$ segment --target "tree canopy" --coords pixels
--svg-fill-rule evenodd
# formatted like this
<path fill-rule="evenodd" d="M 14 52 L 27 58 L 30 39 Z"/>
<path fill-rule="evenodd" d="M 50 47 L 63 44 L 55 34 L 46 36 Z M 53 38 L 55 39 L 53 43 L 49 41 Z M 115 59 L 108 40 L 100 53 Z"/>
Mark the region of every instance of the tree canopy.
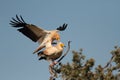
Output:
<path fill-rule="evenodd" d="M 73 61 L 69 62 L 65 63 L 66 64 L 60 63 L 54 67 L 54 71 L 56 75 L 56 77 L 60 77 L 61 79 L 62 80 L 120 80 L 120 73 L 119 75 L 120 67 L 120 47 L 116 46 L 115 45 L 115 49 L 111 51 L 110 55 L 111 55 L 110 61 L 109 59 L 104 66 L 100 65 L 100 64 L 95 67 L 94 68 L 95 64 L 95 60 L 96 59 L 92 58 L 86 60 L 86 56 L 84 55 L 83 54 L 83 50 L 81 49 L 78 51 L 72 51 L 73 55 L 72 59 L 71 60 Z M 55 79 L 57 80 L 57 78 Z"/>

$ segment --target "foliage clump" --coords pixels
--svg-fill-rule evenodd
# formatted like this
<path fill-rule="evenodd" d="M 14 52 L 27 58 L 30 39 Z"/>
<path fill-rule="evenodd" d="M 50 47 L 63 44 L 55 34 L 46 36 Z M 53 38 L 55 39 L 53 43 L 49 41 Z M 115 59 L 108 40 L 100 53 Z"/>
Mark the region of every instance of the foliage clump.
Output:
<path fill-rule="evenodd" d="M 83 55 L 83 51 L 81 48 L 80 51 L 76 52 L 78 51 L 72 51 L 73 55 L 72 62 L 68 62 L 65 64 L 60 63 L 60 64 L 54 67 L 54 69 L 57 75 L 59 75 L 61 78 L 61 80 L 120 80 L 120 73 L 119 75 L 120 67 L 120 49 L 119 47 L 115 47 L 115 49 L 111 51 L 111 54 L 112 56 L 108 62 L 105 62 L 107 63 L 103 66 L 99 64 L 97 67 L 93 67 L 95 66 L 95 62 L 94 58 L 89 58 L 91 59 L 86 60 L 85 55 Z"/>

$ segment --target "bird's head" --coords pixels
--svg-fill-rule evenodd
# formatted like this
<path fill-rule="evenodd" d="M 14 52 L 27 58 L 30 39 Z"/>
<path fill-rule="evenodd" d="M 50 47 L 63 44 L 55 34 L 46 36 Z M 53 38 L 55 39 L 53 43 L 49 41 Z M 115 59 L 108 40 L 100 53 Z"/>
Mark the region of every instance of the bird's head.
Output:
<path fill-rule="evenodd" d="M 57 33 L 55 33 L 53 37 L 54 39 L 55 40 L 60 41 L 60 35 Z"/>

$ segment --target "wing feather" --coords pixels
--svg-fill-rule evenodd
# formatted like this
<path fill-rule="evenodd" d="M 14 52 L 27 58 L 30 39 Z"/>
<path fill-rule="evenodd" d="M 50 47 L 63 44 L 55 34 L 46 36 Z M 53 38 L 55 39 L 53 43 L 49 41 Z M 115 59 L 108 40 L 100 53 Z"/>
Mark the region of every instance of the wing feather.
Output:
<path fill-rule="evenodd" d="M 44 38 L 47 33 L 46 31 L 40 28 L 35 25 L 31 24 L 27 24 L 22 17 L 21 15 L 20 18 L 16 15 L 16 19 L 14 18 L 12 18 L 11 22 L 10 20 L 10 24 L 13 25 L 11 26 L 19 29 L 17 30 L 29 38 L 33 41 L 36 42 L 40 39 L 41 39 L 41 43 L 42 42 Z"/>
<path fill-rule="evenodd" d="M 68 24 L 66 24 L 64 23 L 63 25 L 58 27 L 56 30 L 63 31 L 67 28 Z"/>

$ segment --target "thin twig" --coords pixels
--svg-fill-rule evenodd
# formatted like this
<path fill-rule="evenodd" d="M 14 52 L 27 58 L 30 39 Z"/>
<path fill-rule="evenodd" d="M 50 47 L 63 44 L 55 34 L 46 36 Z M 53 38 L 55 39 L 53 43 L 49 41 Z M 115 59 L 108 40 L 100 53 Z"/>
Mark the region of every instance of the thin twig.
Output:
<path fill-rule="evenodd" d="M 104 69 L 108 67 L 112 61 L 115 55 L 114 54 L 104 67 Z"/>
<path fill-rule="evenodd" d="M 70 42 L 72 41 L 68 41 L 68 48 L 66 52 L 67 53 L 63 53 L 65 54 L 56 62 L 58 63 L 66 56 L 70 49 Z"/>

